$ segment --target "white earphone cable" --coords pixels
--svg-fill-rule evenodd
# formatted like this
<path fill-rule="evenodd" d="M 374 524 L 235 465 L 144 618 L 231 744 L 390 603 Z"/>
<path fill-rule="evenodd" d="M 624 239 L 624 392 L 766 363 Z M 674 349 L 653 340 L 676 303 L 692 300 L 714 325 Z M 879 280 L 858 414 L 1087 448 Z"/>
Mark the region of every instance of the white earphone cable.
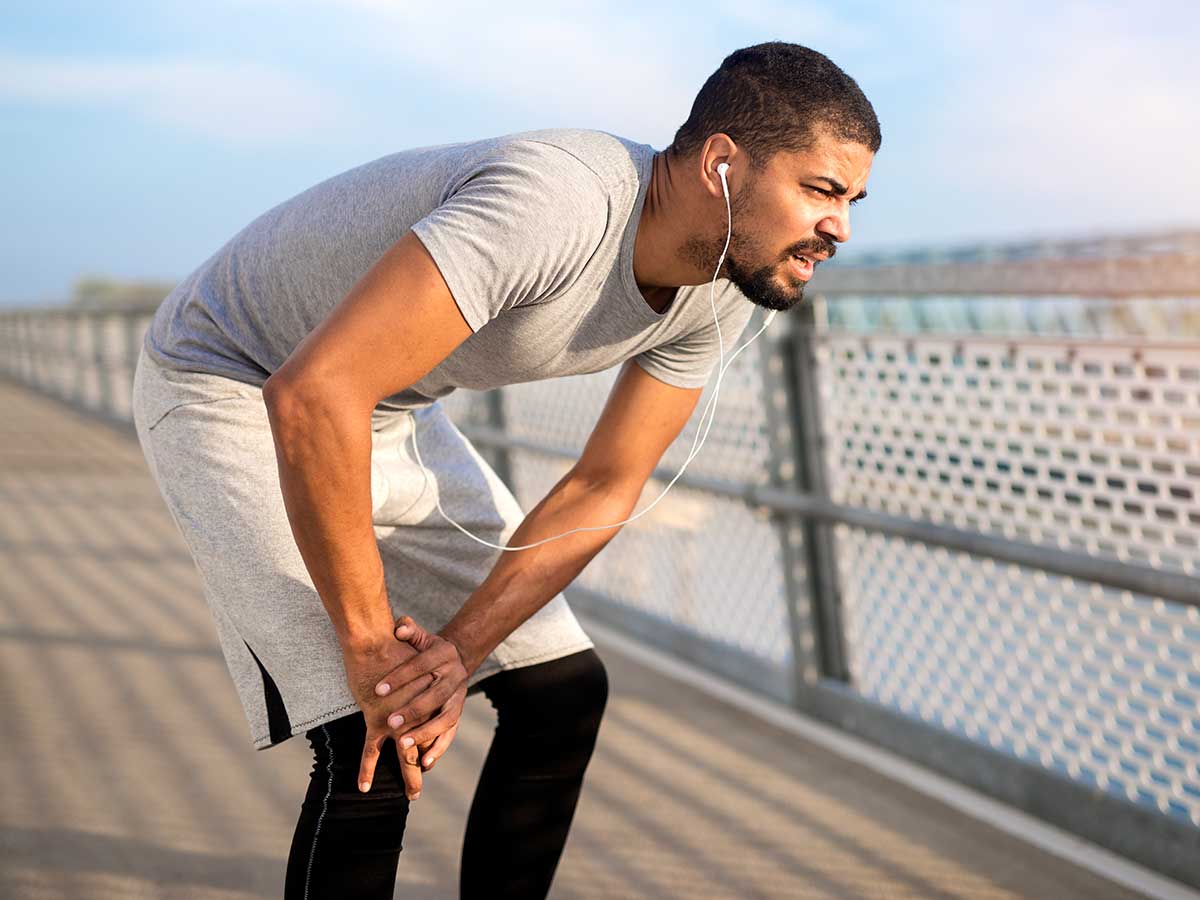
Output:
<path fill-rule="evenodd" d="M 529 544 L 516 546 L 503 546 L 479 538 L 449 517 L 441 506 L 440 497 L 435 489 L 434 496 L 437 509 L 446 521 L 470 538 L 484 545 L 504 551 L 514 551 L 532 548 L 577 532 L 609 529 L 622 526 L 646 514 L 658 504 L 683 473 L 702 447 L 715 417 L 715 406 L 724 372 L 737 356 L 765 330 L 775 316 L 776 310 L 770 310 L 759 330 L 731 355 L 727 363 L 724 359 L 724 343 L 715 303 L 716 272 L 710 284 L 710 301 L 718 338 L 720 359 L 717 370 L 717 378 L 712 394 L 702 412 L 691 450 L 680 469 L 656 499 L 637 514 L 620 522 L 605 525 L 576 527 L 556 536 L 545 538 Z M 728 228 L 727 238 L 717 266 L 718 274 L 724 260 L 732 235 L 731 207 L 724 170 L 729 167 L 724 163 L 719 169 L 727 208 Z M 417 438 L 417 420 L 410 415 L 414 456 L 423 473 L 425 487 L 429 482 L 429 472 L 425 468 L 421 459 Z"/>

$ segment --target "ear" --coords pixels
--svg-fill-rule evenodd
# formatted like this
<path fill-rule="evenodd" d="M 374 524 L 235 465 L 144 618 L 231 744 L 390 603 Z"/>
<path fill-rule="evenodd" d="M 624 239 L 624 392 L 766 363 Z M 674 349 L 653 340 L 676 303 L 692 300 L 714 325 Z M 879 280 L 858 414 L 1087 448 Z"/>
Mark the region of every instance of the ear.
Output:
<path fill-rule="evenodd" d="M 739 168 L 744 161 L 744 156 L 733 139 L 723 132 L 718 132 L 709 136 L 698 154 L 699 174 L 708 186 L 709 192 L 714 194 L 717 199 L 722 199 L 724 195 L 724 187 L 717 168 L 721 163 L 727 164 L 726 181 L 732 177 L 732 169 Z M 729 185 L 729 192 L 733 193 L 733 186 Z"/>

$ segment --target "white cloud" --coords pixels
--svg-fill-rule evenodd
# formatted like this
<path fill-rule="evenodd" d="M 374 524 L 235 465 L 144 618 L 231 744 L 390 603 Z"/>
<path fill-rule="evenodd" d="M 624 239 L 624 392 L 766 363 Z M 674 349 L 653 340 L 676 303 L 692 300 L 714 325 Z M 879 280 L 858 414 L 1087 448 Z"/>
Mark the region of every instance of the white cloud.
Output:
<path fill-rule="evenodd" d="M 280 70 L 253 62 L 209 60 L 169 60 L 158 62 L 62 59 L 0 55 L 0 99 L 81 105 L 108 105 L 128 110 L 147 119 L 234 144 L 252 145 L 287 140 L 332 128 L 345 118 L 345 102 L 329 90 Z"/>
<path fill-rule="evenodd" d="M 682 15 L 674 5 L 623 10 L 609 5 L 573 7 L 567 15 L 561 4 L 540 0 L 507 5 L 476 1 L 404 4 L 387 0 L 308 0 L 308 9 L 339 10 L 338 42 L 374 64 L 415 73 L 423 80 L 411 89 L 426 92 L 430 83 L 469 95 L 476 104 L 533 113 L 535 118 L 556 123 L 624 130 L 652 142 L 667 142 L 688 113 L 697 88 L 722 59 L 719 37 L 701 18 L 713 13 Z M 284 0 L 235 0 L 240 5 L 280 8 Z M 302 0 L 288 0 L 288 9 Z"/>
<path fill-rule="evenodd" d="M 336 12 L 338 44 L 389 71 L 402 67 L 422 79 L 412 90 L 428 92 L 430 83 L 459 92 L 481 106 L 497 106 L 544 121 L 615 130 L 664 147 L 688 114 L 698 89 L 729 52 L 743 44 L 772 39 L 799 40 L 836 57 L 880 41 L 849 13 L 831 12 L 823 5 L 785 0 L 719 0 L 706 4 L 665 3 L 642 6 L 631 3 L 565 6 L 551 0 L 528 0 L 499 4 L 485 0 L 445 0 L 435 3 L 403 3 L 398 0 L 228 0 L 236 7 Z M 730 33 L 744 37 L 756 29 L 764 34 L 730 44 Z"/>
<path fill-rule="evenodd" d="M 421 69 L 422 75 L 477 97 L 480 103 L 500 102 L 564 121 L 617 123 L 629 132 L 663 135 L 665 115 L 671 132 L 685 118 L 701 78 L 708 76 L 685 35 L 678 42 L 665 39 L 651 12 L 629 18 L 607 7 L 581 7 L 568 18 L 557 3 L 529 3 L 514 7 L 483 3 L 417 4 L 405 9 L 376 0 L 341 0 L 347 6 L 372 10 L 374 22 L 361 22 L 356 37 L 374 55 Z"/>
<path fill-rule="evenodd" d="M 321 7 L 336 6 L 346 11 L 342 40 L 353 40 L 376 59 L 398 62 L 420 71 L 423 77 L 451 86 L 483 102 L 535 111 L 538 118 L 615 130 L 664 147 L 688 114 L 698 89 L 729 52 L 741 45 L 771 39 L 800 40 L 838 57 L 873 40 L 849 14 L 831 13 L 822 5 L 781 0 L 727 0 L 699 5 L 679 3 L 575 5 L 566 13 L 562 4 L 546 0 L 501 4 L 478 0 L 402 5 L 392 0 L 326 0 Z M 756 28 L 765 34 L 731 44 L 729 34 L 745 35 Z M 245 0 L 252 3 L 274 3 L 280 0 Z"/>

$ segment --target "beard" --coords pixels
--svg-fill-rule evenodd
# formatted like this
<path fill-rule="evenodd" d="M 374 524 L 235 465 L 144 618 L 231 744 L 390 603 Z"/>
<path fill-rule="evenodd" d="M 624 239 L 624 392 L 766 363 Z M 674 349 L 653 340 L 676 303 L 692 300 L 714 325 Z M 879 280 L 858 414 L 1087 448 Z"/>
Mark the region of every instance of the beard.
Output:
<path fill-rule="evenodd" d="M 726 278 L 738 288 L 745 297 L 758 306 L 771 310 L 788 311 L 803 303 L 805 282 L 793 279 L 787 274 L 788 286 L 781 286 L 778 273 L 781 265 L 789 266 L 788 260 L 754 267 L 744 264 L 745 260 L 761 259 L 766 254 L 759 242 L 739 230 L 738 223 L 745 221 L 745 213 L 753 204 L 753 190 L 742 190 L 733 200 L 730 207 L 733 229 L 728 248 L 718 276 Z M 681 256 L 701 269 L 712 271 L 716 268 L 726 241 L 728 230 L 722 227 L 720 235 L 710 238 L 693 237 L 688 239 L 681 250 Z"/>
<path fill-rule="evenodd" d="M 787 311 L 803 303 L 805 282 L 796 280 L 794 287 L 786 288 L 780 286 L 778 279 L 779 264 L 767 265 L 752 269 L 744 269 L 732 254 L 733 247 L 731 242 L 730 253 L 727 254 L 723 268 L 729 280 L 752 302 L 761 307 L 772 310 Z"/>

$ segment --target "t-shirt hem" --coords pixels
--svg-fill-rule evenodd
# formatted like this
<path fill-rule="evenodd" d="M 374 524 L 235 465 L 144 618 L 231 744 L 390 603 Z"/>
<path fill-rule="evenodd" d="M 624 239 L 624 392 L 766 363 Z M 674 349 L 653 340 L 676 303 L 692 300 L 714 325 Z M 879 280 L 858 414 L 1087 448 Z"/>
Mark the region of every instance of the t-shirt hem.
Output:
<path fill-rule="evenodd" d="M 176 358 L 161 352 L 148 341 L 143 342 L 142 350 L 152 361 L 162 368 L 174 371 L 200 373 L 222 377 L 261 388 L 267 378 L 256 370 L 219 366 L 199 360 Z"/>
<path fill-rule="evenodd" d="M 635 356 L 634 361 L 646 372 L 656 379 L 672 386 L 692 389 L 706 386 L 711 376 L 712 370 L 704 374 L 703 378 L 682 376 L 662 368 L 647 360 Z"/>
<path fill-rule="evenodd" d="M 421 242 L 437 266 L 451 294 L 454 301 L 473 333 L 479 331 L 488 321 L 486 314 L 476 309 L 466 298 L 466 289 L 459 281 L 454 266 L 449 263 L 451 253 L 441 242 L 436 230 L 426 226 L 424 219 L 412 224 L 411 229 Z"/>

